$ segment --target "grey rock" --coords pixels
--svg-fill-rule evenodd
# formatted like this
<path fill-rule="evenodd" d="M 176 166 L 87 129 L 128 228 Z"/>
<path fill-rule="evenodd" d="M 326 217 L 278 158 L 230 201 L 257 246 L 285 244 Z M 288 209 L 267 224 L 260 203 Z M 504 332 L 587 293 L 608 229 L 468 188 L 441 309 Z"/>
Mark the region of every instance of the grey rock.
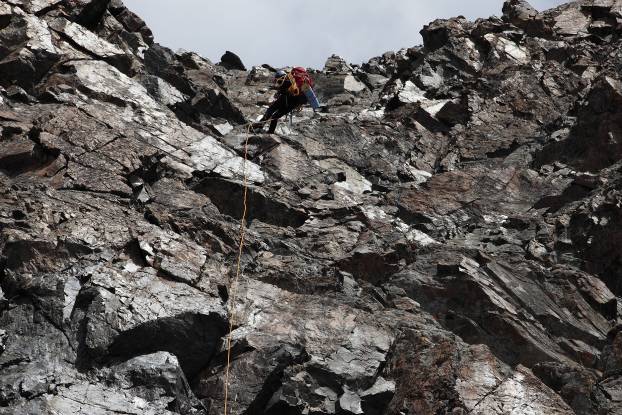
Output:
<path fill-rule="evenodd" d="M 378 90 L 383 88 L 389 80 L 388 78 L 382 75 L 377 74 L 373 74 L 364 72 L 360 75 L 361 81 L 365 83 L 371 90 Z"/>
<path fill-rule="evenodd" d="M 551 144 L 543 154 L 542 163 L 546 160 L 546 152 L 562 159 L 570 146 L 576 147 L 577 154 L 572 161 L 572 165 L 584 171 L 596 171 L 617 162 L 619 151 L 618 137 L 615 132 L 618 128 L 622 119 L 617 109 L 622 96 L 622 81 L 616 77 L 602 76 L 595 80 L 587 95 L 586 100 L 581 106 L 578 120 L 569 137 L 558 144 Z M 594 131 L 594 138 L 587 143 L 583 134 L 588 130 Z M 597 152 L 605 157 L 596 156 Z"/>
<path fill-rule="evenodd" d="M 352 71 L 352 67 L 341 57 L 337 55 L 333 55 L 328 58 L 325 64 L 324 68 L 324 72 L 329 73 L 347 73 Z"/>
<path fill-rule="evenodd" d="M 361 404 L 361 400 L 358 394 L 351 392 L 347 388 L 341 397 L 340 396 L 339 402 L 339 406 L 341 410 L 347 413 L 352 414 L 364 414 Z"/>
<path fill-rule="evenodd" d="M 228 360 L 230 414 L 507 414 L 603 414 L 620 412 L 622 353 L 620 326 L 621 170 L 620 1 L 577 1 L 540 13 L 523 1 L 505 1 L 502 18 L 437 20 L 422 28 L 424 45 L 386 53 L 359 66 L 332 55 L 322 71 L 311 70 L 319 97 L 331 110 L 317 115 L 305 106 L 273 135 L 249 134 L 245 123 L 259 118 L 273 98 L 270 87 L 275 69 L 266 64 L 247 71 L 238 57 L 227 53 L 217 65 L 189 51 L 174 52 L 155 43 L 147 24 L 117 0 L 52 1 L 0 1 L 0 307 L 0 414 L 67 413 L 86 414 L 222 414 Z"/>
<path fill-rule="evenodd" d="M 226 53 L 221 57 L 221 61 L 219 65 L 220 65 L 230 70 L 237 70 L 246 71 L 246 68 L 242 62 L 239 56 L 230 51 L 226 51 Z"/>
<path fill-rule="evenodd" d="M 550 36 L 551 32 L 550 28 L 546 23 L 543 17 L 528 1 L 522 0 L 506 0 L 503 6 L 503 18 L 510 22 L 514 25 L 524 30 L 528 34 L 533 36 L 546 37 Z"/>
<path fill-rule="evenodd" d="M 84 51 L 90 55 L 105 60 L 122 71 L 126 73 L 130 71 L 132 60 L 121 48 L 102 39 L 81 25 L 74 23 L 63 18 L 57 18 L 49 22 L 50 28 L 63 35 L 63 38 L 75 45 L 80 50 Z"/>
<path fill-rule="evenodd" d="M 380 377 L 379 377 L 372 387 L 360 393 L 363 413 L 368 414 L 380 414 L 385 412 L 388 405 L 392 399 L 396 389 L 396 384 L 392 381 L 388 381 Z"/>
<path fill-rule="evenodd" d="M 592 19 L 579 7 L 568 7 L 555 18 L 555 22 L 553 29 L 562 36 L 568 36 L 583 35 L 587 34 L 588 29 Z"/>
<path fill-rule="evenodd" d="M 12 84 L 17 84 L 28 90 L 33 88 L 33 78 L 39 79 L 59 58 L 58 51 L 52 40 L 52 35 L 46 22 L 13 6 L 9 19 L 0 32 L 0 69 L 5 75 L 0 82 L 6 87 Z"/>

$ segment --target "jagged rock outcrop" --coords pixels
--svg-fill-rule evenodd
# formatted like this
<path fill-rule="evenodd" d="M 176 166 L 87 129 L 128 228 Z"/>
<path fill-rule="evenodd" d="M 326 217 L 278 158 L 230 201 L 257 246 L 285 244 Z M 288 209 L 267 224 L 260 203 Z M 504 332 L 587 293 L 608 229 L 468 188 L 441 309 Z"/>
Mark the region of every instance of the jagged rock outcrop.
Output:
<path fill-rule="evenodd" d="M 246 71 L 246 68 L 242 61 L 240 57 L 230 51 L 226 51 L 226 52 L 221 58 L 220 65 L 230 70 L 237 70 Z"/>
<path fill-rule="evenodd" d="M 385 54 L 359 66 L 331 56 L 322 70 L 312 71 L 319 95 L 330 111 L 314 114 L 307 107 L 279 126 L 276 135 L 249 135 L 245 124 L 260 117 L 270 100 L 274 69 L 267 65 L 246 70 L 240 58 L 228 51 L 217 65 L 189 51 L 174 52 L 154 42 L 150 29 L 119 0 L 0 0 L 0 414 L 220 414 L 223 410 L 227 333 L 233 322 L 229 397 L 231 414 L 616 414 L 622 411 L 621 251 L 622 241 L 622 2 L 615 0 L 580 0 L 540 13 L 524 1 L 506 0 L 502 18 L 437 20 L 422 28 L 424 45 Z M 233 284 L 246 175 L 249 201 L 240 285 Z"/>

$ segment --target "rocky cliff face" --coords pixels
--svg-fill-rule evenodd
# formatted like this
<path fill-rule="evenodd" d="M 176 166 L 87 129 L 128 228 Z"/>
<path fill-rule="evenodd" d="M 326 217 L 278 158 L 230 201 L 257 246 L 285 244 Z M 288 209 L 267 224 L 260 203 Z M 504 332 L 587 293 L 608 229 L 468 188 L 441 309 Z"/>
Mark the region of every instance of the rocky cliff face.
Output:
<path fill-rule="evenodd" d="M 318 94 L 331 111 L 314 115 L 308 108 L 295 115 L 292 126 L 283 121 L 277 135 L 246 134 L 244 124 L 260 115 L 271 98 L 269 66 L 246 69 L 232 52 L 216 65 L 191 52 L 174 52 L 157 44 L 145 23 L 118 0 L 0 0 L 0 414 L 221 414 L 230 306 L 235 310 L 230 414 L 622 414 L 622 325 L 618 325 L 622 290 L 622 1 L 582 0 L 540 14 L 524 1 L 506 1 L 502 18 L 435 20 L 422 30 L 425 45 L 383 55 L 357 67 L 332 56 L 323 70 L 314 72 Z M 241 219 L 244 171 L 248 175 L 250 208 L 242 278 L 234 299 L 231 289 Z M 243 162 L 244 142 L 248 139 L 249 162 Z"/>

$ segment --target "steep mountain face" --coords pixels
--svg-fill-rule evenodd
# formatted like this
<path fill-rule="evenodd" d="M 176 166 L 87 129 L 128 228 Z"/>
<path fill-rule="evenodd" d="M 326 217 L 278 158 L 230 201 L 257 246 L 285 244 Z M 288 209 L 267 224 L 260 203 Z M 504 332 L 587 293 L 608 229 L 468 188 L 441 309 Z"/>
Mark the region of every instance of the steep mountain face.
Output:
<path fill-rule="evenodd" d="M 622 269 L 622 0 L 581 0 L 541 13 L 522 0 L 505 1 L 502 18 L 436 20 L 422 30 L 425 45 L 386 54 L 357 67 L 333 55 L 322 70 L 313 72 L 320 98 L 330 111 L 314 114 L 307 107 L 280 125 L 276 135 L 248 134 L 247 123 L 262 114 L 274 93 L 269 88 L 275 71 L 267 65 L 246 70 L 240 59 L 229 51 L 217 65 L 191 52 L 174 52 L 155 43 L 145 23 L 118 0 L 0 0 L 0 414 L 223 414 L 227 333 L 233 322 L 229 398 L 230 414 L 622 414 L 622 327 L 619 323 Z M 239 285 L 234 280 L 246 175 L 248 183 L 248 219 Z"/>

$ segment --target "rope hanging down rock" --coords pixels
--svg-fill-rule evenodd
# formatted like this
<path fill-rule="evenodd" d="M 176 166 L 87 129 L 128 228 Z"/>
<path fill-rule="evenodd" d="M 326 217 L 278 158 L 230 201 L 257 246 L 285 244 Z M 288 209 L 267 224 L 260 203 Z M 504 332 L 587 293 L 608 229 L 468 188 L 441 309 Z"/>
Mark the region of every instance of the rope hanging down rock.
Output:
<path fill-rule="evenodd" d="M 248 143 L 251 133 L 255 133 L 253 125 L 273 122 L 273 117 L 263 121 L 251 122 L 243 125 L 247 130 L 244 146 L 243 179 L 243 209 L 240 226 L 240 234 L 235 276 L 233 281 L 229 288 L 230 295 L 229 300 L 229 330 L 227 340 L 227 361 L 225 377 L 224 394 L 224 415 L 228 415 L 228 396 L 230 380 L 230 372 L 232 345 L 232 333 L 235 322 L 235 308 L 237 289 L 241 272 L 241 262 L 245 240 L 246 220 L 248 209 L 247 203 L 248 199 L 248 177 L 247 173 L 248 151 Z M 148 142 L 139 138 L 138 141 L 155 148 L 170 158 L 183 164 L 185 164 L 184 160 L 179 157 Z"/>
<path fill-rule="evenodd" d="M 227 361 L 225 374 L 224 391 L 224 415 L 228 414 L 229 404 L 228 406 L 229 395 L 230 373 L 232 345 L 232 333 L 235 322 L 235 307 L 237 291 L 241 270 L 241 263 L 245 239 L 246 229 L 246 220 L 248 209 L 248 180 L 246 166 L 248 159 L 248 143 L 251 131 L 253 133 L 253 124 L 249 122 L 247 130 L 247 135 L 245 139 L 244 148 L 243 179 L 243 210 L 240 222 L 240 233 L 235 276 L 233 281 L 229 289 L 230 294 L 229 301 L 229 332 L 227 338 Z M 264 121 L 268 123 L 272 119 Z"/>

